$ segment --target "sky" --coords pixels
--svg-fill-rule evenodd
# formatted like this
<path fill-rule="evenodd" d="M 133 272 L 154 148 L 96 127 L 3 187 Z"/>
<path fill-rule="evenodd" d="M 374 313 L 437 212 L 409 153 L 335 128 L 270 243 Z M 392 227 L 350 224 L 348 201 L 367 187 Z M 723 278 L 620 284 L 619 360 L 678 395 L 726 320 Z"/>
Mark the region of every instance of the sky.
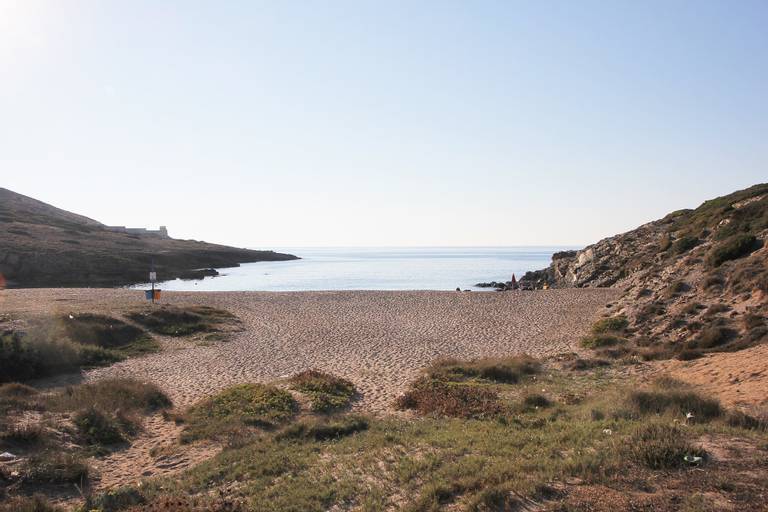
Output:
<path fill-rule="evenodd" d="M 675 211 L 768 179 L 768 2 L 760 1 L 416 1 L 167 1 L 0 0 L 0 186 L 113 225 L 168 226 L 171 236 L 260 248 L 300 246 L 445 246 L 586 245 Z"/>

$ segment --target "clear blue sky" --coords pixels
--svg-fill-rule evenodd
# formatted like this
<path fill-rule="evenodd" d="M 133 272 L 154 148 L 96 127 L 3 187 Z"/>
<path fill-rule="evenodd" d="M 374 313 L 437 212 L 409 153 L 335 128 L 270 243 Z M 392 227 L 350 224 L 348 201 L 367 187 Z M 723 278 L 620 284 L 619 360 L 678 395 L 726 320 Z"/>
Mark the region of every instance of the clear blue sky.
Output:
<path fill-rule="evenodd" d="M 3 186 L 111 224 L 145 226 L 168 225 L 172 235 L 247 246 L 334 245 L 583 245 L 631 228 L 675 210 L 768 179 L 768 1 L 528 1 L 377 1 L 73 1 L 0 0 L 0 182 Z"/>

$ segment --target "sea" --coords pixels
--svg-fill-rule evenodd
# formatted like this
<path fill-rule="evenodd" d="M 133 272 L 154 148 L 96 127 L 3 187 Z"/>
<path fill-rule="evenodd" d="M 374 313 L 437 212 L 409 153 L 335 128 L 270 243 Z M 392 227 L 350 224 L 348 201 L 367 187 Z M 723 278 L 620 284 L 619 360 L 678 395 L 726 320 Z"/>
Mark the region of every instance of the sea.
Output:
<path fill-rule="evenodd" d="M 542 269 L 550 264 L 552 253 L 576 247 L 547 247 L 342 247 L 283 247 L 274 250 L 296 255 L 302 259 L 289 261 L 245 263 L 238 267 L 217 269 L 221 275 L 197 280 L 185 280 L 179 279 L 161 282 L 156 285 L 159 289 L 173 291 L 307 291 L 330 290 L 453 290 L 457 289 L 484 290 L 473 286 L 480 282 L 509 281 L 514 273 L 518 278 L 528 271 Z M 135 287 L 145 288 L 147 283 Z"/>

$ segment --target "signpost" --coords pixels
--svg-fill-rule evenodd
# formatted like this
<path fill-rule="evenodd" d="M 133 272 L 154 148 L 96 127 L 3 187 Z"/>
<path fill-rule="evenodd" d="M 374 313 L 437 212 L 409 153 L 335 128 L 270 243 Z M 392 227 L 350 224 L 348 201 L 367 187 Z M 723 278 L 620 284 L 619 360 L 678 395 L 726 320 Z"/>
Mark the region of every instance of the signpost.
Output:
<path fill-rule="evenodd" d="M 151 301 L 153 305 L 155 302 L 155 284 L 157 276 L 155 269 L 154 258 L 151 263 L 151 268 L 149 274 L 149 279 L 151 283 Z"/>

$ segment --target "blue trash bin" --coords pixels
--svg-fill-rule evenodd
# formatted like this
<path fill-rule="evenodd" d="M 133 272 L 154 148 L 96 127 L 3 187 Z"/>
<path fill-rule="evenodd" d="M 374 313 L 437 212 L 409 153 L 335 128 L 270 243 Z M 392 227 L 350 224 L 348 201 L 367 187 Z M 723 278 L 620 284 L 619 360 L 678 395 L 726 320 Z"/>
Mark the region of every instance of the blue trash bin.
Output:
<path fill-rule="evenodd" d="M 152 300 L 153 296 L 153 291 L 151 290 L 145 290 L 145 296 L 146 300 Z"/>

